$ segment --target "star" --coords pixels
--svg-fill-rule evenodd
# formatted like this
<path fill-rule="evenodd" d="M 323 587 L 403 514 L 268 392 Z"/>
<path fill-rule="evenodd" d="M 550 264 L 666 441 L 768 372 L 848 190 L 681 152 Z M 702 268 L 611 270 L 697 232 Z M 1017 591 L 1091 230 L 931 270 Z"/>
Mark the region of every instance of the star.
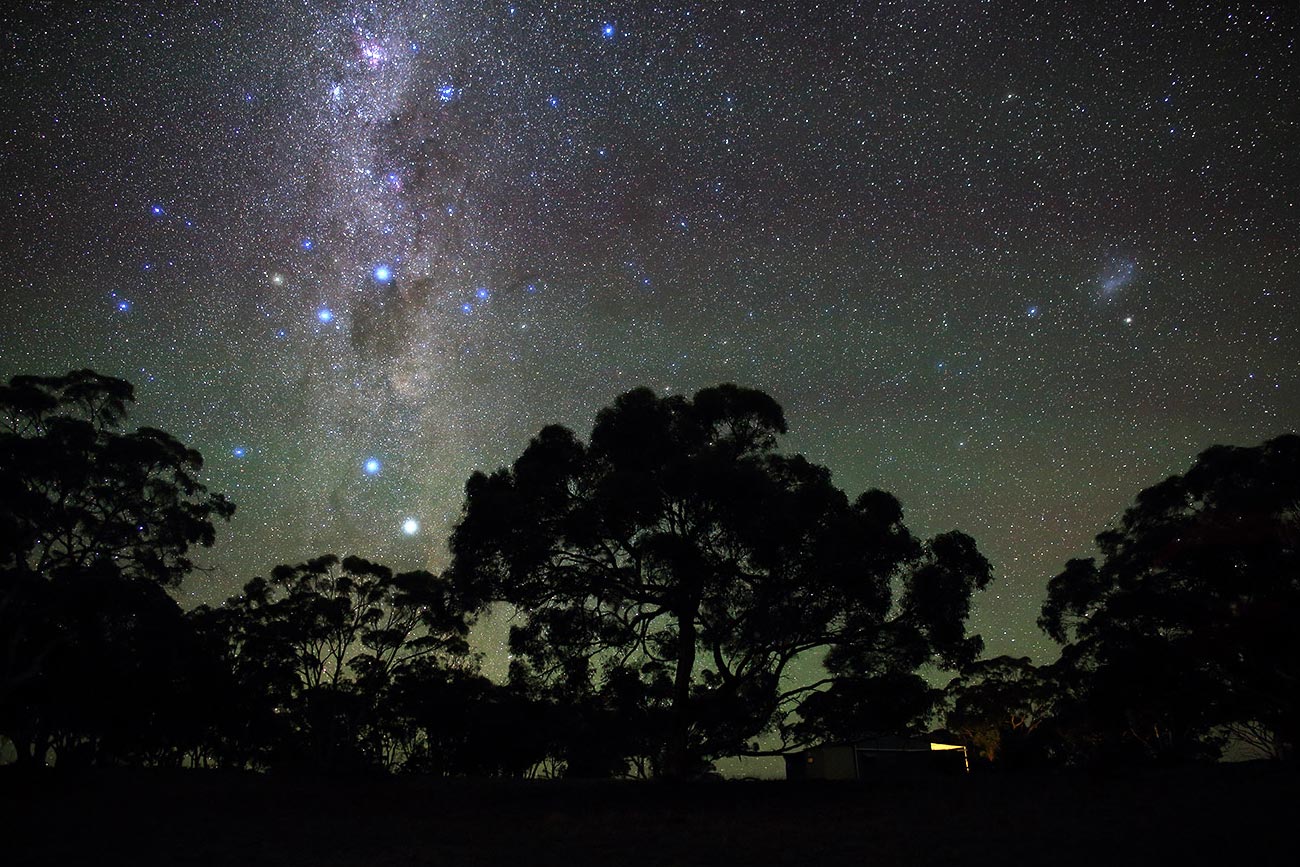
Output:
<path fill-rule="evenodd" d="M 242 459 L 246 457 L 248 453 L 247 447 L 240 445 L 242 446 L 236 446 L 231 449 L 231 455 L 237 459 Z"/>
<path fill-rule="evenodd" d="M 601 34 L 603 39 L 613 39 L 616 35 L 617 32 L 616 27 L 613 23 L 604 23 L 601 28 Z"/>
<path fill-rule="evenodd" d="M 421 527 L 420 523 L 416 518 L 408 517 L 403 522 L 401 526 L 402 533 L 409 537 L 417 535 L 420 531 Z"/>
<path fill-rule="evenodd" d="M 392 271 L 390 266 L 385 264 L 380 264 L 373 269 L 373 276 L 375 281 L 381 283 L 386 283 L 391 281 L 392 277 Z"/>
<path fill-rule="evenodd" d="M 370 457 L 365 460 L 362 465 L 363 473 L 369 476 L 376 476 L 382 471 L 382 463 L 377 457 Z"/>
<path fill-rule="evenodd" d="M 327 307 L 323 307 L 318 310 L 316 314 L 317 319 L 322 323 L 325 324 L 331 323 L 334 319 L 335 315 L 332 310 Z"/>

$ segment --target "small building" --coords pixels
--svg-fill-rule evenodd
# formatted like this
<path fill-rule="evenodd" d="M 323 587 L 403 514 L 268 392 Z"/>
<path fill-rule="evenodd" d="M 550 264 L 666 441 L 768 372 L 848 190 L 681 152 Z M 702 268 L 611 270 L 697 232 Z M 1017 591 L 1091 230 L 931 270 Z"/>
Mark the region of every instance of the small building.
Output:
<path fill-rule="evenodd" d="M 786 776 L 788 780 L 855 780 L 917 778 L 958 775 L 970 772 L 966 746 L 925 737 L 880 737 L 847 744 L 832 744 L 785 756 Z"/>

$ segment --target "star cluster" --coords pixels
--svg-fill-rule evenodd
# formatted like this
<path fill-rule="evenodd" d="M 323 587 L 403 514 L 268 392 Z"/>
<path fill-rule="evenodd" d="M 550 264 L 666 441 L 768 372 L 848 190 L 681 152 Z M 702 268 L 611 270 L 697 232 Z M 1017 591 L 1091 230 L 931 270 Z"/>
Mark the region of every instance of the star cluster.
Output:
<path fill-rule="evenodd" d="M 730 380 L 769 391 L 787 408 L 790 446 L 829 466 L 850 494 L 875 485 L 898 493 L 919 533 L 958 527 L 975 535 L 1000 575 L 975 612 L 991 652 L 1052 653 L 1032 623 L 1048 578 L 1147 485 L 1184 468 L 1212 442 L 1252 443 L 1296 426 L 1300 408 L 1295 4 L 943 2 L 586 3 L 248 0 L 188 5 L 149 1 L 133 4 L 32 4 L 2 22 L 7 64 L 3 104 L 0 375 L 90 366 L 137 383 L 143 422 L 166 427 L 204 452 L 210 483 L 240 505 L 191 598 L 215 601 L 268 567 L 331 550 L 438 569 L 467 474 L 511 461 L 540 426 L 557 420 L 582 432 L 618 392 L 644 383 L 668 394 Z"/>

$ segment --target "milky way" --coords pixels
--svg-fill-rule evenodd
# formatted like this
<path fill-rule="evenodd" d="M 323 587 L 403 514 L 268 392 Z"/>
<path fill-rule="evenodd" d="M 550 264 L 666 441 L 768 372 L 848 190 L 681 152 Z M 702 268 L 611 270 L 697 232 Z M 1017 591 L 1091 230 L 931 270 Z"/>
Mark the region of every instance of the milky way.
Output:
<path fill-rule="evenodd" d="M 1185 467 L 1212 442 L 1250 444 L 1295 427 L 1300 408 L 1295 5 L 944 3 L 683 3 L 159 2 L 33 3 L 5 14 L 0 375 L 90 366 L 138 384 L 141 422 L 161 425 L 202 450 L 211 486 L 230 493 L 240 511 L 186 591 L 189 601 L 216 601 L 270 566 L 330 551 L 440 569 L 467 474 L 511 461 L 540 426 L 556 420 L 585 433 L 597 409 L 637 384 L 676 394 L 728 380 L 769 390 L 787 409 L 790 447 L 828 465 L 851 495 L 875 485 L 899 494 L 916 531 L 968 530 L 994 562 L 1000 578 L 975 615 L 992 652 L 1052 654 L 1032 623 L 1047 580 L 1145 486 Z M 498 628 L 481 641 L 498 670 Z"/>

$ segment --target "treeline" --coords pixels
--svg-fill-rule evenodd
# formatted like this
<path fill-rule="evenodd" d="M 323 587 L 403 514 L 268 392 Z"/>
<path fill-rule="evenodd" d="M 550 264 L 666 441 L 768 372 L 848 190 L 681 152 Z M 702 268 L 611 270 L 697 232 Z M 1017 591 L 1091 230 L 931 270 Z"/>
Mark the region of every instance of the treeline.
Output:
<path fill-rule="evenodd" d="M 0 392 L 0 747 L 18 764 L 178 766 L 474 775 L 697 776 L 722 757 L 784 753 L 819 743 L 947 729 L 995 767 L 1212 759 L 1234 738 L 1281 759 L 1295 755 L 1300 647 L 1292 627 L 1300 613 L 1300 437 L 1282 437 L 1255 448 L 1215 447 L 1187 473 L 1142 492 L 1118 526 L 1098 536 L 1100 559 L 1073 561 L 1051 582 L 1039 625 L 1064 646 L 1059 662 L 1036 668 L 1028 659 L 982 658 L 983 642 L 966 628 L 972 597 L 992 581 L 992 568 L 966 534 L 913 537 L 896 498 L 875 489 L 852 499 L 834 485 L 827 469 L 776 449 L 786 424 L 780 406 L 763 393 L 725 384 L 684 399 L 635 389 L 602 410 L 586 443 L 562 426 L 544 428 L 512 466 L 470 478 L 445 573 L 395 572 L 360 558 L 327 556 L 276 568 L 221 605 L 184 612 L 168 592 L 195 575 L 190 554 L 215 542 L 214 523 L 232 516 L 234 505 L 201 484 L 201 455 L 160 430 L 125 428 L 134 390 L 123 381 L 80 370 L 61 377 L 14 377 Z M 466 638 L 477 617 L 502 604 L 513 610 L 508 683 L 485 679 Z M 945 690 L 931 686 L 935 670 L 953 675 Z"/>

